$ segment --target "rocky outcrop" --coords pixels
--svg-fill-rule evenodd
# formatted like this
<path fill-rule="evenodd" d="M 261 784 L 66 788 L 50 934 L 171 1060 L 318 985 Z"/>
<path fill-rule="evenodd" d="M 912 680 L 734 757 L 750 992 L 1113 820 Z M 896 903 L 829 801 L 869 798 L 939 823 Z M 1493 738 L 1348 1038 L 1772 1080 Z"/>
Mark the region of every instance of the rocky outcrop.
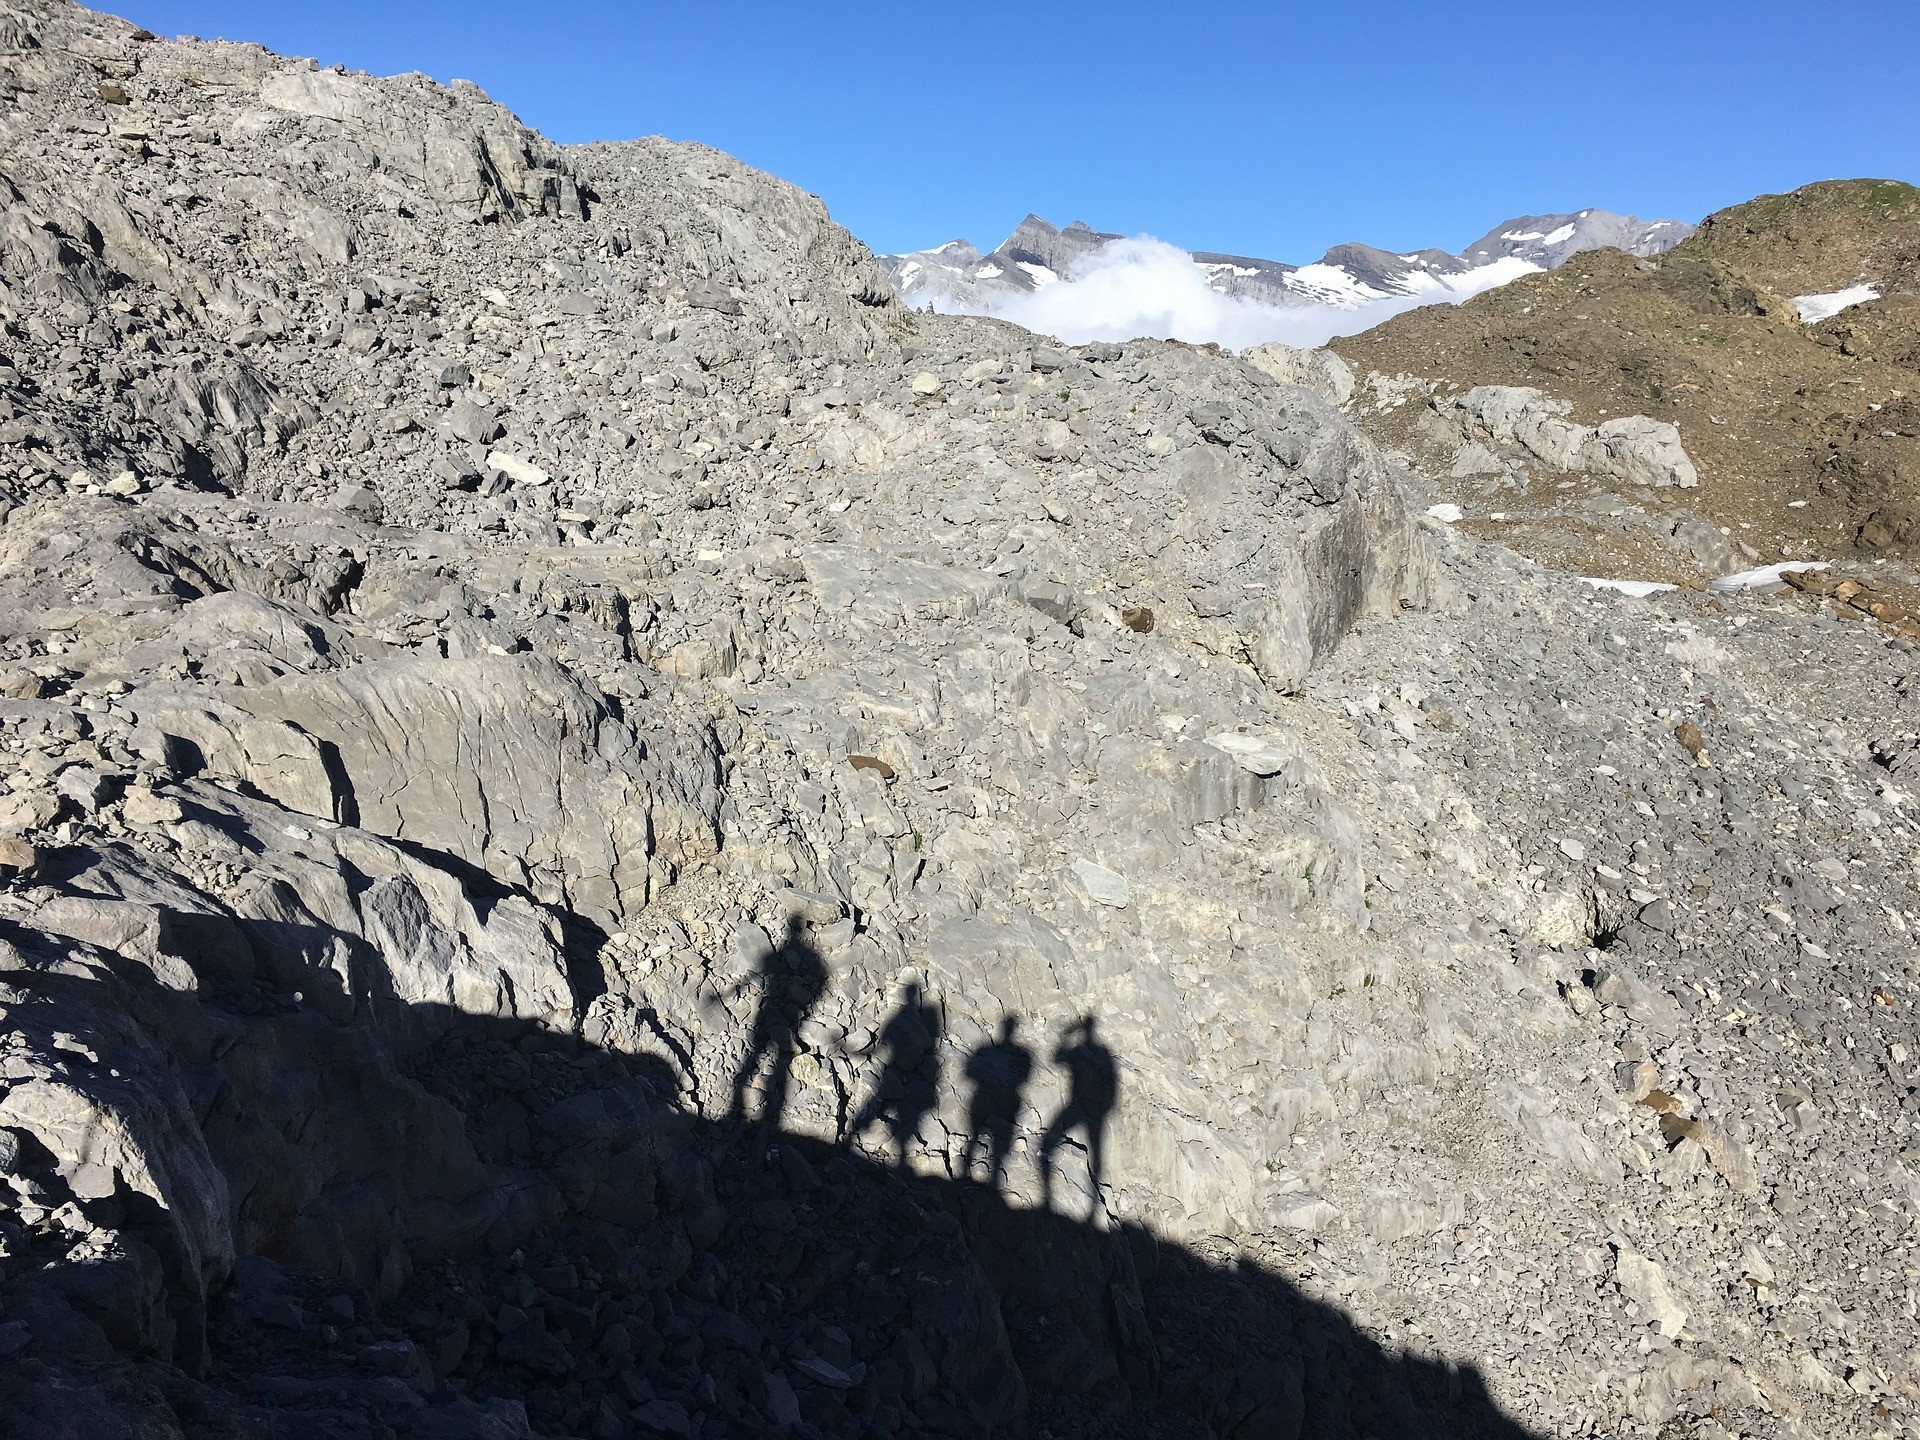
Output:
<path fill-rule="evenodd" d="M 1492 442 L 1513 447 L 1556 472 L 1589 472 L 1626 485 L 1691 489 L 1699 485 L 1699 476 L 1673 425 L 1641 416 L 1618 417 L 1587 428 L 1566 421 L 1572 405 L 1527 387 L 1478 386 L 1453 400 L 1453 409 L 1469 437 L 1465 444 Z"/>
<path fill-rule="evenodd" d="M 427 81 L 378 81 L 309 65 L 268 73 L 259 84 L 259 98 L 267 105 L 301 118 L 322 121 L 320 147 L 328 158 L 358 164 L 412 191 L 414 196 L 467 218 L 515 220 L 536 213 L 584 219 L 585 201 L 556 148 L 530 132 L 468 82 L 452 95 Z"/>
<path fill-rule="evenodd" d="M 1274 343 L 1250 347 L 1243 356 L 1248 362 L 1281 384 L 1299 386 L 1311 390 L 1336 407 L 1344 407 L 1354 393 L 1355 378 L 1350 367 L 1332 351 L 1302 349 Z"/>
<path fill-rule="evenodd" d="M 667 886 L 682 869 L 712 854 L 718 803 L 717 760 L 710 737 L 695 736 L 682 754 L 671 753 L 677 735 L 649 746 L 596 695 L 551 661 L 483 655 L 458 661 L 381 660 L 225 696 L 204 686 L 148 686 L 127 697 L 146 744 L 159 753 L 187 753 L 206 769 L 304 814 L 346 823 L 457 858 L 599 923 L 611 924 Z"/>

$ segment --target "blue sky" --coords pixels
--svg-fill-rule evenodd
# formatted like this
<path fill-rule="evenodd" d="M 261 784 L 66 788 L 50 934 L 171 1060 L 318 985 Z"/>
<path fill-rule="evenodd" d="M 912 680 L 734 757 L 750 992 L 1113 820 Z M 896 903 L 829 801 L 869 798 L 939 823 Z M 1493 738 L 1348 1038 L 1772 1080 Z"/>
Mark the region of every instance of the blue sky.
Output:
<path fill-rule="evenodd" d="M 1045 5 L 751 4 L 728 0 L 550 0 L 543 5 L 476 0 L 105 0 L 155 32 L 243 39 L 380 74 L 408 70 L 475 80 L 529 123 L 562 142 L 658 134 L 710 143 L 821 195 L 842 224 L 880 251 L 922 247 L 964 235 L 989 249 L 1028 211 L 1196 247 L 1306 261 L 1339 241 L 1457 249 L 1509 215 L 1594 207 L 1689 219 L 1756 194 L 1833 176 L 1884 175 L 1920 181 L 1920 0 L 1562 0 L 1561 4 L 1297 3 L 1182 5 L 1054 0 Z"/>

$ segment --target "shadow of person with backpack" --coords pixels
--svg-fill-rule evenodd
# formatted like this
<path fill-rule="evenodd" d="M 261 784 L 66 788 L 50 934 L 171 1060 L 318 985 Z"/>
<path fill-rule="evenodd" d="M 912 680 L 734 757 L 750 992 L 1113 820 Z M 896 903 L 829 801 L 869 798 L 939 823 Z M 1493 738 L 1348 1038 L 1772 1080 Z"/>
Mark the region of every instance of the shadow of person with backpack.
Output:
<path fill-rule="evenodd" d="M 963 1157 L 961 1176 L 975 1180 L 978 1160 L 986 1161 L 986 1184 L 999 1188 L 1005 1181 L 1005 1161 L 1012 1148 L 1025 1086 L 1033 1070 L 1034 1058 L 1031 1049 L 1017 1041 L 1018 1016 L 1009 1015 L 1002 1018 L 998 1039 L 976 1049 L 967 1061 L 966 1074 L 973 1086 L 969 1107 L 969 1134 Z"/>
<path fill-rule="evenodd" d="M 937 1007 L 924 999 L 920 984 L 909 984 L 901 1000 L 881 1030 L 882 1066 L 876 1088 L 853 1121 L 847 1136 L 854 1139 L 874 1123 L 884 1123 L 892 1140 L 896 1168 L 905 1168 L 909 1147 L 917 1139 L 921 1124 L 937 1105 L 938 1069 L 936 1050 L 943 1026 Z"/>
<path fill-rule="evenodd" d="M 1095 1018 L 1085 1015 L 1068 1030 L 1052 1059 L 1068 1071 L 1069 1096 L 1041 1139 L 1039 1164 L 1043 1207 L 1053 1209 L 1052 1191 L 1056 1152 L 1076 1131 L 1083 1135 L 1092 1187 L 1093 1216 L 1098 1217 L 1103 1209 L 1101 1194 L 1104 1171 L 1104 1131 L 1117 1099 L 1118 1077 L 1114 1053 L 1095 1035 Z"/>

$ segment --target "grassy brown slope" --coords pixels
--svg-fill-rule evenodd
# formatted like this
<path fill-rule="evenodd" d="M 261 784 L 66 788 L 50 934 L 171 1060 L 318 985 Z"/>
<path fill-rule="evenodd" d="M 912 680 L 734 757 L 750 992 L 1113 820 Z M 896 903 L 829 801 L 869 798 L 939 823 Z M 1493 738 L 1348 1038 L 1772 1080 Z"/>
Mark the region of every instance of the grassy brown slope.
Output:
<path fill-rule="evenodd" d="M 1785 194 L 1763 196 L 1710 216 L 1682 248 L 1703 257 L 1722 260 L 1757 282 L 1785 295 L 1836 292 L 1864 279 L 1879 279 L 1905 239 L 1920 231 L 1920 189 L 1900 181 L 1856 180 L 1819 182 Z"/>
<path fill-rule="evenodd" d="M 1332 346 L 1360 371 L 1421 375 L 1457 383 L 1534 385 L 1570 401 L 1583 423 L 1642 412 L 1676 424 L 1704 479 L 1690 506 L 1770 555 L 1819 551 L 1920 555 L 1920 190 L 1893 181 L 1829 182 L 1738 206 L 1709 218 L 1700 233 L 1656 261 L 1638 261 L 1620 251 L 1596 251 L 1455 307 L 1425 307 Z M 1883 296 L 1813 327 L 1801 324 L 1788 296 L 1841 289 L 1865 279 L 1878 284 Z"/>

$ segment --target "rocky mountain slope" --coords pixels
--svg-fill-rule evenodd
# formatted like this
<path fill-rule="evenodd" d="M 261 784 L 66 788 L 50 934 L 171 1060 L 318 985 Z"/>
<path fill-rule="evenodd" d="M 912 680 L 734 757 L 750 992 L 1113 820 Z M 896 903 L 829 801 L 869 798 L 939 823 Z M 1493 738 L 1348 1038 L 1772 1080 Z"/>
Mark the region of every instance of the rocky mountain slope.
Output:
<path fill-rule="evenodd" d="M 1564 263 L 1570 256 L 1608 246 L 1642 256 L 1662 253 L 1693 232 L 1693 226 L 1670 220 L 1645 222 L 1595 209 L 1574 214 L 1523 217 L 1505 222 L 1457 256 L 1435 248 L 1402 255 L 1355 242 L 1337 246 L 1316 262 L 1304 265 L 1212 252 L 1195 252 L 1192 257 L 1210 287 L 1221 294 L 1281 307 L 1322 304 L 1351 308 L 1388 298 L 1468 293 Z M 1074 222 L 1062 230 L 1030 214 L 1000 246 L 985 256 L 964 238 L 930 250 L 877 257 L 899 296 L 917 309 L 928 304 L 973 313 L 991 309 L 996 301 L 1032 293 L 1069 275 L 1123 237 Z"/>
<path fill-rule="evenodd" d="M 1384 386 L 1362 410 L 1374 434 L 1440 472 L 1474 470 L 1458 447 L 1488 437 L 1463 433 L 1447 415 L 1461 393 L 1480 386 L 1535 387 L 1566 403 L 1572 423 L 1591 426 L 1636 413 L 1675 427 L 1702 480 L 1688 511 L 1729 536 L 1728 563 L 1864 557 L 1898 563 L 1920 557 L 1920 401 L 1920 191 L 1900 182 L 1826 182 L 1750 202 L 1709 217 L 1696 236 L 1656 259 L 1599 250 L 1453 309 L 1412 312 L 1333 346 L 1360 374 L 1379 373 Z M 1680 580 L 1700 570 L 1671 546 L 1642 544 L 1642 530 L 1673 522 L 1665 507 L 1589 552 L 1575 555 L 1576 508 L 1596 500 L 1584 485 L 1514 486 L 1485 466 L 1459 496 L 1471 514 L 1504 513 L 1508 535 L 1531 554 L 1580 565 L 1630 564 L 1648 579 Z"/>
<path fill-rule="evenodd" d="M 656 141 L 555 148 L 469 86 L 325 71 L 248 46 L 157 38 L 55 0 L 2 6 L 0 738 L 0 1363 L 10 1432 L 26 1436 L 1183 1436 L 1884 1435 L 1914 1423 L 1916 763 L 1914 647 L 1773 599 L 1610 596 L 1407 511 L 1418 483 L 1290 371 L 1171 343 L 1061 349 L 997 321 L 914 315 L 816 201 L 711 150 Z"/>

